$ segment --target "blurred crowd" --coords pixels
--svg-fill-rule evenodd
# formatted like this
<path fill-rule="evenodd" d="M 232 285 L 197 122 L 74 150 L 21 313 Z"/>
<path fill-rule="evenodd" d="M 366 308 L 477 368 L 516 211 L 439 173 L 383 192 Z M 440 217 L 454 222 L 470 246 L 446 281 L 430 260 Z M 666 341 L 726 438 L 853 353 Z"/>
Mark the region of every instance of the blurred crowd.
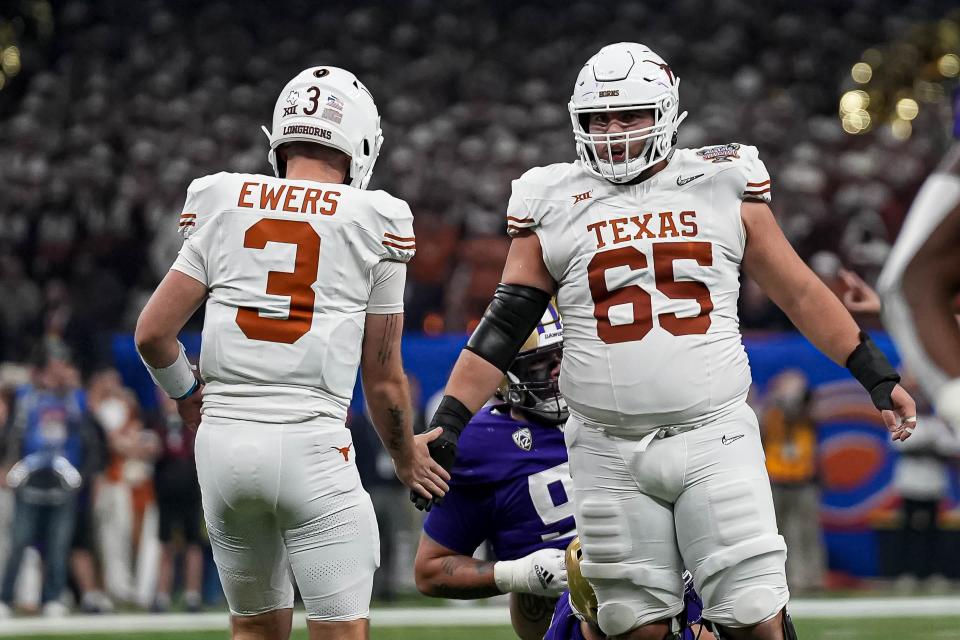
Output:
<path fill-rule="evenodd" d="M 114 369 L 99 369 L 83 384 L 68 347 L 59 339 L 47 337 L 35 351 L 27 366 L 6 365 L 0 368 L 0 588 L 0 618 L 10 614 L 12 607 L 41 608 L 45 615 L 65 614 L 69 592 L 80 610 L 91 613 L 112 611 L 116 601 L 164 610 L 170 607 L 175 562 L 182 551 L 184 568 L 180 573 L 186 609 L 199 610 L 202 572 L 200 499 L 193 456 L 192 431 L 183 428 L 174 402 L 164 398 L 156 411 L 146 413 Z"/>
<path fill-rule="evenodd" d="M 385 143 L 371 184 L 408 200 L 415 212 L 419 251 L 410 271 L 406 326 L 430 333 L 468 329 L 480 314 L 497 281 L 506 247 L 503 217 L 512 179 L 531 166 L 573 159 L 574 148 L 565 105 L 578 69 L 602 44 L 626 39 L 644 41 L 667 59 L 682 80 L 681 102 L 691 115 L 681 129 L 680 145 L 694 146 L 735 141 L 757 145 L 774 179 L 774 207 L 794 246 L 827 276 L 841 262 L 872 277 L 882 262 L 913 194 L 943 149 L 943 114 L 924 105 L 907 140 L 897 140 L 886 125 L 860 137 L 842 132 L 836 99 L 850 82 L 850 69 L 867 47 L 902 38 L 912 23 L 929 24 L 945 17 L 952 3 L 938 0 L 787 3 L 716 2 L 573 3 L 556 12 L 554 3 L 408 0 L 386 3 L 284 1 L 238 8 L 227 2 L 148 1 L 131 6 L 118 0 L 54 2 L 52 35 L 47 38 L 24 29 L 21 73 L 0 92 L 0 135 L 5 147 L 0 169 L 0 287 L 7 302 L 0 311 L 0 359 L 24 359 L 41 335 L 52 331 L 65 337 L 86 374 L 104 362 L 113 331 L 129 330 L 148 293 L 167 269 L 179 246 L 175 223 L 190 179 L 217 171 L 269 172 L 260 124 L 269 124 L 274 101 L 286 80 L 306 66 L 324 63 L 351 68 L 371 89 L 382 112 Z M 744 326 L 775 329 L 784 323 L 763 296 L 748 289 L 744 295 Z"/>
<path fill-rule="evenodd" d="M 194 454 L 194 432 L 184 427 L 175 403 L 158 390 L 156 408 L 147 411 L 113 368 L 98 369 L 83 383 L 68 346 L 58 338 L 46 337 L 25 365 L 0 365 L 0 620 L 18 610 L 60 617 L 72 607 L 86 613 L 107 613 L 118 607 L 167 611 L 172 607 L 193 612 L 222 598 L 206 536 Z M 377 509 L 382 552 L 373 594 L 380 600 L 391 600 L 406 583 L 412 590 L 412 563 L 421 524 L 366 414 L 351 413 L 348 418 L 362 480 Z M 423 406 L 415 376 L 410 377 L 413 406 Z M 419 432 L 425 424 L 419 412 L 414 421 Z"/>

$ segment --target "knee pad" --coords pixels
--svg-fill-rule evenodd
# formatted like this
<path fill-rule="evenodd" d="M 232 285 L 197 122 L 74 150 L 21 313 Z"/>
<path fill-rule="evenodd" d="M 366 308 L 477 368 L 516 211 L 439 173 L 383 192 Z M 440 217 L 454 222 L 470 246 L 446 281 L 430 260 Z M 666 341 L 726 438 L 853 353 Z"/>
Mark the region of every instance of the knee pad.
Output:
<path fill-rule="evenodd" d="M 739 544 L 707 558 L 698 570 L 697 584 L 702 585 L 700 592 L 705 604 L 704 617 L 724 626 L 735 627 L 751 626 L 772 618 L 789 600 L 784 568 L 786 552 L 781 536 L 772 535 Z"/>
<path fill-rule="evenodd" d="M 623 513 L 614 501 L 597 498 L 587 498 L 582 504 L 576 516 L 578 531 L 582 541 L 585 555 L 589 555 L 590 563 L 602 563 L 619 562 L 628 559 L 632 550 L 632 540 L 624 532 L 629 530 Z M 585 572 L 586 577 L 591 577 Z"/>

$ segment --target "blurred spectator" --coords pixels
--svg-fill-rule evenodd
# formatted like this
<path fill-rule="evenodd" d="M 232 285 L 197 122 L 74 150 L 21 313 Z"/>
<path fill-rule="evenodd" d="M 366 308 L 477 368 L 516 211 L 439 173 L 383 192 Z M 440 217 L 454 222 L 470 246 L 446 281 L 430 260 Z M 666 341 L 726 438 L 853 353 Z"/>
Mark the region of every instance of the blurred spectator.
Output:
<path fill-rule="evenodd" d="M 98 464 L 95 427 L 85 418 L 78 374 L 71 365 L 68 351 L 62 343 L 50 340 L 36 356 L 36 373 L 33 383 L 18 389 L 13 408 L 13 421 L 7 431 L 5 468 L 12 466 L 5 478 L 15 494 L 15 515 L 10 534 L 11 541 L 0 593 L 1 613 L 8 614 L 13 603 L 14 590 L 25 548 L 39 542 L 43 553 L 44 567 L 42 602 L 45 615 L 63 615 L 67 610 L 61 600 L 66 582 L 69 547 L 75 524 L 77 493 L 83 481 Z"/>
<path fill-rule="evenodd" d="M 123 386 L 118 373 L 113 369 L 102 371 L 92 377 L 89 386 L 89 401 L 91 410 L 106 433 L 110 457 L 98 495 L 95 509 L 103 548 L 102 559 L 104 580 L 108 593 L 115 598 L 129 603 L 138 600 L 135 579 L 134 552 L 139 543 L 142 524 L 147 507 L 153 502 L 152 469 L 151 464 L 159 451 L 159 443 L 155 434 L 144 430 L 139 414 L 139 406 L 133 393 Z"/>
<path fill-rule="evenodd" d="M 786 569 L 790 591 L 800 592 L 816 590 L 823 586 L 826 559 L 821 534 L 819 515 L 820 497 L 818 479 L 816 427 L 811 416 L 811 390 L 804 374 L 798 370 L 787 369 L 769 381 L 766 407 L 760 423 L 767 468 L 771 484 L 778 525 L 789 549 Z"/>
<path fill-rule="evenodd" d="M 177 410 L 176 402 L 157 389 L 160 410 L 155 428 L 161 442 L 161 452 L 155 464 L 155 476 L 154 480 L 159 516 L 159 537 L 162 547 L 156 594 L 152 610 L 162 613 L 170 608 L 177 553 L 182 550 L 184 558 L 183 580 L 184 584 L 184 605 L 189 612 L 199 611 L 202 605 L 201 590 L 203 574 L 203 558 L 201 544 L 202 507 L 194 450 L 195 431 L 185 428 Z"/>
<path fill-rule="evenodd" d="M 94 504 L 102 484 L 102 477 L 109 455 L 106 436 L 97 414 L 99 406 L 95 395 L 91 405 L 91 398 L 88 392 L 87 399 L 87 418 L 90 423 L 95 440 L 91 440 L 90 447 L 96 447 L 96 465 L 87 465 L 84 470 L 83 483 L 77 497 L 76 523 L 71 543 L 70 567 L 74 585 L 79 595 L 80 610 L 85 613 L 107 613 L 113 611 L 114 605 L 110 598 L 105 594 L 96 557 L 97 546 Z"/>
<path fill-rule="evenodd" d="M 893 448 L 899 453 L 894 470 L 893 485 L 902 498 L 901 515 L 901 531 L 899 543 L 901 563 L 897 587 L 908 592 L 915 590 L 919 580 L 926 580 L 933 589 L 947 583 L 940 565 L 944 540 L 939 521 L 939 504 L 949 490 L 948 466 L 960 457 L 960 437 L 942 420 L 934 415 L 931 407 L 913 377 L 904 373 L 902 384 L 917 401 L 918 427 L 909 439 L 892 443 Z"/>

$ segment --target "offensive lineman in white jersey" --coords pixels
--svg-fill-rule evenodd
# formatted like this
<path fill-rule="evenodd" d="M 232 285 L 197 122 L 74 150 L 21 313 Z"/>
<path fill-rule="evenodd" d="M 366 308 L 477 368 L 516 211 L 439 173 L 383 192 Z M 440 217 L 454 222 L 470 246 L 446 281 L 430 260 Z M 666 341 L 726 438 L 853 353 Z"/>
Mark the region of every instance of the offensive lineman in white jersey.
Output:
<path fill-rule="evenodd" d="M 193 181 L 179 223 L 185 240 L 179 256 L 140 316 L 135 337 L 140 354 L 156 382 L 174 399 L 188 425 L 200 423 L 195 451 L 205 516 L 214 556 L 232 614 L 233 639 L 288 639 L 294 598 L 290 569 L 305 602 L 310 638 L 362 639 L 369 636 L 368 618 L 373 574 L 379 563 L 379 540 L 372 503 L 360 483 L 345 419 L 359 365 L 372 419 L 402 481 L 424 498 L 444 495 L 448 474 L 430 458 L 426 443 L 434 435 L 413 437 L 409 395 L 400 355 L 406 264 L 415 253 L 412 216 L 406 203 L 380 191 L 365 191 L 382 140 L 377 109 L 368 90 L 349 72 L 333 67 L 307 68 L 286 85 L 275 106 L 269 156 L 277 177 L 221 173 Z M 206 299 L 199 378 L 195 377 L 176 334 Z"/>
<path fill-rule="evenodd" d="M 567 330 L 559 384 L 572 414 L 564 430 L 574 488 L 575 515 L 584 555 L 581 568 L 599 596 L 599 626 L 612 639 L 659 640 L 672 637 L 671 619 L 683 609 L 683 568 L 690 570 L 705 605 L 703 615 L 723 639 L 793 640 L 797 635 L 784 609 L 789 598 L 784 573 L 786 548 L 777 528 L 756 417 L 745 401 L 751 378 L 739 331 L 737 307 L 740 271 L 752 276 L 816 346 L 864 383 L 896 439 L 906 438 L 916 419 L 914 402 L 899 385 L 896 372 L 840 303 L 788 245 L 769 208 L 770 179 L 753 146 L 730 144 L 696 150 L 674 149 L 679 122 L 678 80 L 662 58 L 640 44 L 622 43 L 605 47 L 580 70 L 569 107 L 580 160 L 532 169 L 515 181 L 507 212 L 508 230 L 513 238 L 500 287 L 455 367 L 431 427 L 443 427 L 444 436 L 429 445 L 433 456 L 447 466 L 455 456 L 457 438 L 467 421 L 493 391 L 516 350 L 554 293 Z"/>

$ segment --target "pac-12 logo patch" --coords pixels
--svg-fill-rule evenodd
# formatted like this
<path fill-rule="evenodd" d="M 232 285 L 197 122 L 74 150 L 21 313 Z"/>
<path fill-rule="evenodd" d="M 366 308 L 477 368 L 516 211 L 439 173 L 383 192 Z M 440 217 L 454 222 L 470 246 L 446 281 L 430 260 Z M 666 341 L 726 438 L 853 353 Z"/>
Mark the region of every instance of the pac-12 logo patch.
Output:
<path fill-rule="evenodd" d="M 704 161 L 710 161 L 714 163 L 730 162 L 735 158 L 739 158 L 739 152 L 740 145 L 736 143 L 716 146 L 701 150 L 696 152 L 696 155 L 701 157 Z"/>
<path fill-rule="evenodd" d="M 533 443 L 532 438 L 532 433 L 528 427 L 520 427 L 512 434 L 512 438 L 517 447 L 525 451 L 531 451 Z"/>

